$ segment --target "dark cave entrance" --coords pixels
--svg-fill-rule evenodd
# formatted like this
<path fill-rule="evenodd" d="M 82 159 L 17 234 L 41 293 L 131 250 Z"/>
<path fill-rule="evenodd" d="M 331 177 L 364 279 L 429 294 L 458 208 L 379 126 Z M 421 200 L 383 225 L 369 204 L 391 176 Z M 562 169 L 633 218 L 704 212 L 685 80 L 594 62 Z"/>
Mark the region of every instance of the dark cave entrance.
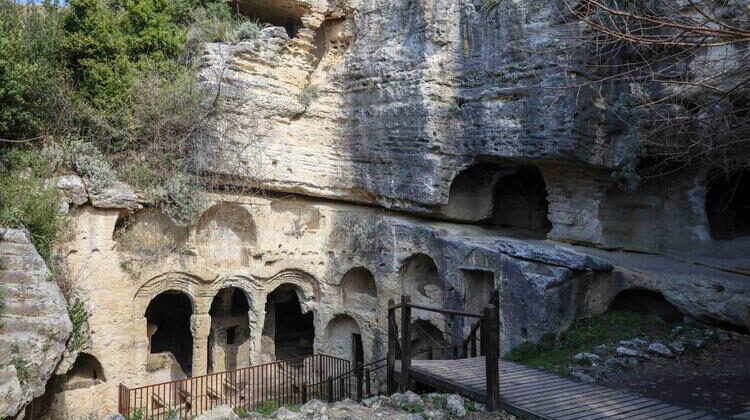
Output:
<path fill-rule="evenodd" d="M 258 22 L 262 26 L 272 26 L 283 27 L 290 38 L 296 37 L 298 32 L 303 26 L 301 18 L 309 11 L 296 1 L 282 0 L 235 0 L 230 3 L 230 6 L 241 15 L 249 20 Z"/>
<path fill-rule="evenodd" d="M 539 235 L 546 235 L 551 229 L 552 225 L 548 218 L 547 188 L 542 173 L 538 168 L 530 166 L 522 166 L 513 174 L 505 175 L 497 181 L 494 192 L 493 210 L 490 224 L 498 226 L 516 228 Z"/>
<path fill-rule="evenodd" d="M 193 339 L 190 327 L 190 320 L 192 313 L 192 304 L 190 298 L 181 292 L 173 291 L 167 291 L 156 296 L 149 304 L 145 315 L 148 323 L 149 329 L 156 328 L 150 339 L 150 353 L 154 354 L 168 352 L 173 355 L 186 375 L 190 376 L 192 365 Z"/>
<path fill-rule="evenodd" d="M 208 340 L 208 372 L 228 371 L 250 366 L 250 347 L 251 331 L 249 325 L 248 313 L 250 307 L 246 293 L 237 288 L 229 287 L 220 290 L 213 299 L 209 314 L 211 318 L 211 328 Z"/>
<path fill-rule="evenodd" d="M 610 305 L 608 311 L 628 312 L 646 315 L 655 315 L 667 322 L 672 322 L 681 321 L 684 316 L 673 304 L 666 300 L 661 293 L 643 289 L 630 289 L 619 292 Z"/>
<path fill-rule="evenodd" d="M 276 360 L 281 360 L 304 356 L 312 355 L 315 332 L 313 316 L 313 312 L 302 313 L 301 307 L 296 288 L 288 284 L 277 287 L 267 298 L 266 307 L 266 322 L 264 326 L 264 336 L 273 337 L 274 354 Z"/>
<path fill-rule="evenodd" d="M 750 171 L 746 170 L 729 175 L 721 175 L 713 176 L 714 180 L 709 184 L 705 206 L 712 238 L 718 240 L 726 240 L 750 235 Z"/>

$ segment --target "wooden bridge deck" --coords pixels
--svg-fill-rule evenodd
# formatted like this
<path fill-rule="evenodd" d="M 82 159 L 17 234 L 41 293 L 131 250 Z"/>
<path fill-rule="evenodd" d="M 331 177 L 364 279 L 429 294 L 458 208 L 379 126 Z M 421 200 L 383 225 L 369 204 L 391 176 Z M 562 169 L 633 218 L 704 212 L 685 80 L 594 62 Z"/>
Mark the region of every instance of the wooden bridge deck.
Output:
<path fill-rule="evenodd" d="M 596 385 L 586 384 L 514 363 L 500 360 L 500 404 L 503 409 L 517 415 L 546 420 L 590 420 L 603 419 L 626 420 L 712 420 L 721 418 L 709 414 L 675 406 L 633 394 Z M 410 371 L 412 379 L 440 390 L 459 394 L 480 402 L 486 401 L 486 381 L 484 356 L 466 359 L 448 360 L 413 360 Z M 398 362 L 395 371 L 401 371 Z"/>

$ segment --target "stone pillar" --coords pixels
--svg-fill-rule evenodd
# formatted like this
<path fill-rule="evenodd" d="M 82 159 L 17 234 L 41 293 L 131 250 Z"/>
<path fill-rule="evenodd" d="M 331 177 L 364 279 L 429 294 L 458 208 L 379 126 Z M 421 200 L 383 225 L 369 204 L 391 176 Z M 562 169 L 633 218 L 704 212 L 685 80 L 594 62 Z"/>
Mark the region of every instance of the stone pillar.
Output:
<path fill-rule="evenodd" d="M 134 349 L 133 353 L 134 361 L 133 365 L 138 372 L 144 372 L 148 361 L 148 356 L 150 352 L 148 329 L 148 320 L 144 317 L 135 322 L 134 337 L 134 341 L 133 343 Z"/>
<path fill-rule="evenodd" d="M 191 316 L 191 332 L 193 337 L 192 376 L 198 376 L 207 374 L 208 362 L 207 358 L 208 348 L 208 338 L 210 333 L 211 323 L 211 318 L 209 314 L 196 314 Z"/>

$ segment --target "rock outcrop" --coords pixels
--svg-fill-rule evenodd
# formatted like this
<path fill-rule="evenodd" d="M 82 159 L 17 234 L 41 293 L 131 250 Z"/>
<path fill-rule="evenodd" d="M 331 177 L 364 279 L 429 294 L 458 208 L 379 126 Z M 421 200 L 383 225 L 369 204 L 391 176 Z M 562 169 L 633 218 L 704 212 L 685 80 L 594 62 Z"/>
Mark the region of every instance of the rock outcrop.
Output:
<path fill-rule="evenodd" d="M 0 418 L 13 418 L 34 398 L 43 395 L 48 380 L 53 373 L 65 350 L 67 339 L 73 329 L 68 316 L 66 302 L 57 284 L 49 279 L 50 273 L 45 263 L 36 251 L 26 230 L 0 229 L 0 326 Z"/>

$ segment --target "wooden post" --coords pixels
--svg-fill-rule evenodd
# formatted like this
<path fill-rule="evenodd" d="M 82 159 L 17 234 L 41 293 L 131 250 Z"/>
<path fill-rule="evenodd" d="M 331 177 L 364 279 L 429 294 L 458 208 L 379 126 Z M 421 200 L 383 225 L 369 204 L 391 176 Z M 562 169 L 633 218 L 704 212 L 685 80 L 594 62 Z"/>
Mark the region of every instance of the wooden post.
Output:
<path fill-rule="evenodd" d="M 426 352 L 427 356 L 427 360 L 433 360 L 433 350 L 431 345 L 429 345 Z"/>
<path fill-rule="evenodd" d="M 388 324 L 388 339 L 387 362 L 387 392 L 389 395 L 397 392 L 395 373 L 396 347 L 397 336 L 395 314 L 395 310 L 389 309 L 396 304 L 392 298 L 388 302 L 389 307 L 387 320 Z"/>
<path fill-rule="evenodd" d="M 411 315 L 410 296 L 403 295 L 401 298 L 401 354 L 401 379 L 400 383 L 401 387 L 401 392 L 406 392 L 409 388 L 409 377 L 411 362 L 411 336 L 410 331 Z"/>
<path fill-rule="evenodd" d="M 489 305 L 484 309 L 482 326 L 484 326 L 486 341 L 485 346 L 486 360 L 485 358 L 486 371 L 487 407 L 488 411 L 495 411 L 499 409 L 500 398 L 499 385 L 499 318 L 497 308 L 493 305 Z"/>
<path fill-rule="evenodd" d="M 361 402 L 363 397 L 363 362 L 362 358 L 363 354 L 361 335 L 357 334 L 352 334 L 352 350 L 354 370 L 356 385 L 356 398 L 358 402 Z"/>
<path fill-rule="evenodd" d="M 341 377 L 339 381 L 339 400 L 342 400 L 351 396 L 346 392 L 346 379 L 349 375 L 344 375 L 346 376 Z"/>
<path fill-rule="evenodd" d="M 329 376 L 327 380 L 327 395 L 328 403 L 333 403 L 334 401 L 334 392 L 333 377 Z"/>
<path fill-rule="evenodd" d="M 307 385 L 305 381 L 303 381 L 301 385 L 301 392 L 302 404 L 305 404 L 308 400 Z"/>
<path fill-rule="evenodd" d="M 470 344 L 471 357 L 473 358 L 477 357 L 477 336 L 475 332 L 474 335 L 471 337 Z"/>
<path fill-rule="evenodd" d="M 487 334 L 487 321 L 483 316 L 480 322 L 480 326 L 479 330 L 480 334 L 480 356 L 486 356 L 486 344 L 488 339 Z"/>

